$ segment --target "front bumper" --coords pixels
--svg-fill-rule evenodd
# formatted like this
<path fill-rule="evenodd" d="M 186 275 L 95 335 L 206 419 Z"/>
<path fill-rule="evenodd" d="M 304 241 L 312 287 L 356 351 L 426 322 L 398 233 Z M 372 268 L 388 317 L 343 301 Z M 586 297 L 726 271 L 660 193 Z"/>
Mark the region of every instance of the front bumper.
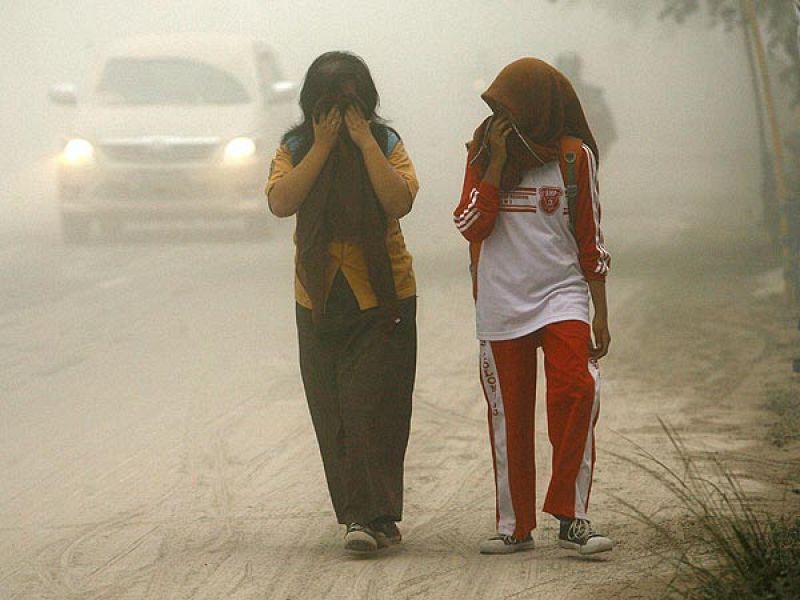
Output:
<path fill-rule="evenodd" d="M 63 213 L 97 216 L 112 216 L 134 220 L 156 220 L 253 218 L 265 215 L 267 211 L 263 191 L 266 178 L 261 160 L 254 159 L 246 164 L 229 166 L 225 165 L 109 165 L 100 163 L 88 166 L 72 167 L 60 165 L 58 174 L 61 209 Z"/>

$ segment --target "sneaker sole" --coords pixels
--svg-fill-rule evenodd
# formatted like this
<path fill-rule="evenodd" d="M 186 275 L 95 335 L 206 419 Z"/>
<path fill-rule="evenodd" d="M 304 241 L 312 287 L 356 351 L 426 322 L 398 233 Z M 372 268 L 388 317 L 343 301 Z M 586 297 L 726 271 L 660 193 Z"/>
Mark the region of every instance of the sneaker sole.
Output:
<path fill-rule="evenodd" d="M 352 553 L 361 554 L 367 554 L 377 551 L 378 547 L 378 541 L 368 534 L 362 531 L 356 531 L 347 534 L 345 537 L 345 550 Z"/>
<path fill-rule="evenodd" d="M 379 548 L 384 548 L 399 544 L 402 540 L 402 536 L 396 537 L 389 537 L 379 532 L 376 536 L 377 543 Z"/>
<path fill-rule="evenodd" d="M 511 545 L 511 544 L 506 545 L 506 544 L 494 546 L 480 547 L 480 553 L 490 555 L 505 554 L 509 554 L 517 552 L 531 550 L 535 548 L 534 542 L 526 542 L 528 543 L 523 543 Z"/>
<path fill-rule="evenodd" d="M 605 542 L 592 544 L 589 543 L 582 545 L 576 543 L 563 540 L 559 540 L 559 546 L 564 549 L 577 550 L 582 555 L 590 555 L 610 551 L 613 549 L 613 543 L 609 542 Z"/>

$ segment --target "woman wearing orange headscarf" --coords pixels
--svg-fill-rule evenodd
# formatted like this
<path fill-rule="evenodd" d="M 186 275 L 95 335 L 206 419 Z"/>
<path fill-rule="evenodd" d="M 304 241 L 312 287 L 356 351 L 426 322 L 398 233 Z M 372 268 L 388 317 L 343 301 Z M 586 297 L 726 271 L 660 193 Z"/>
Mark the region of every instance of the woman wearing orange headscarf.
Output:
<path fill-rule="evenodd" d="M 547 386 L 548 432 L 553 449 L 552 474 L 543 509 L 560 520 L 559 545 L 587 554 L 612 550 L 611 539 L 594 531 L 586 515 L 595 457 L 594 430 L 599 408 L 599 359 L 606 355 L 610 342 L 604 281 L 611 262 L 601 232 L 597 180 L 598 154 L 595 141 L 572 85 L 558 70 L 540 60 L 525 57 L 505 67 L 482 97 L 494 112 L 478 128 L 469 147 L 464 189 L 454 216 L 457 228 L 470 243 L 482 385 L 487 401 L 497 497 L 497 533 L 481 543 L 480 552 L 498 554 L 533 548 L 536 519 L 534 431 L 537 349 L 543 348 Z M 595 313 L 590 320 L 590 297 Z"/>

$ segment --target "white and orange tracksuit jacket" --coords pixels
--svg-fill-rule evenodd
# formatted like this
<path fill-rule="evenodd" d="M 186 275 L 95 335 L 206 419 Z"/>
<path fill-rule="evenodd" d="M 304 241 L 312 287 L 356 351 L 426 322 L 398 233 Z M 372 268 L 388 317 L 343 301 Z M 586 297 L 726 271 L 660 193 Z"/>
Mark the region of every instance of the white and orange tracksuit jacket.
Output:
<path fill-rule="evenodd" d="M 517 189 L 505 193 L 481 181 L 478 169 L 468 166 L 460 202 L 455 212 L 455 224 L 463 236 L 470 241 L 473 266 L 476 271 L 476 300 L 477 338 L 485 340 L 512 339 L 536 330 L 552 322 L 573 319 L 589 322 L 588 290 L 586 280 L 604 280 L 610 266 L 610 256 L 605 247 L 600 225 L 601 209 L 599 204 L 596 160 L 588 146 L 581 144 L 576 163 L 578 193 L 574 235 L 571 230 L 564 181 L 559 163 L 555 161 L 526 173 Z"/>

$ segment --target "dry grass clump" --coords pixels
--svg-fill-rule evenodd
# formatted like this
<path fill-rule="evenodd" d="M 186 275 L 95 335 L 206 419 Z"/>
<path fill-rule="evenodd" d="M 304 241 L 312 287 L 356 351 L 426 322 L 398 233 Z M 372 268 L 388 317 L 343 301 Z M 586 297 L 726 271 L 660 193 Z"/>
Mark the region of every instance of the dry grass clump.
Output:
<path fill-rule="evenodd" d="M 754 501 L 745 493 L 738 478 L 715 456 L 709 456 L 707 460 L 691 453 L 675 430 L 660 421 L 678 459 L 675 467 L 635 443 L 636 456 L 617 456 L 650 474 L 675 499 L 689 527 L 680 527 L 645 513 L 629 501 L 619 499 L 634 518 L 646 525 L 659 540 L 669 556 L 677 565 L 676 574 L 665 593 L 666 597 L 743 600 L 758 599 L 790 600 L 800 598 L 800 515 L 795 511 L 779 515 L 756 511 Z"/>

